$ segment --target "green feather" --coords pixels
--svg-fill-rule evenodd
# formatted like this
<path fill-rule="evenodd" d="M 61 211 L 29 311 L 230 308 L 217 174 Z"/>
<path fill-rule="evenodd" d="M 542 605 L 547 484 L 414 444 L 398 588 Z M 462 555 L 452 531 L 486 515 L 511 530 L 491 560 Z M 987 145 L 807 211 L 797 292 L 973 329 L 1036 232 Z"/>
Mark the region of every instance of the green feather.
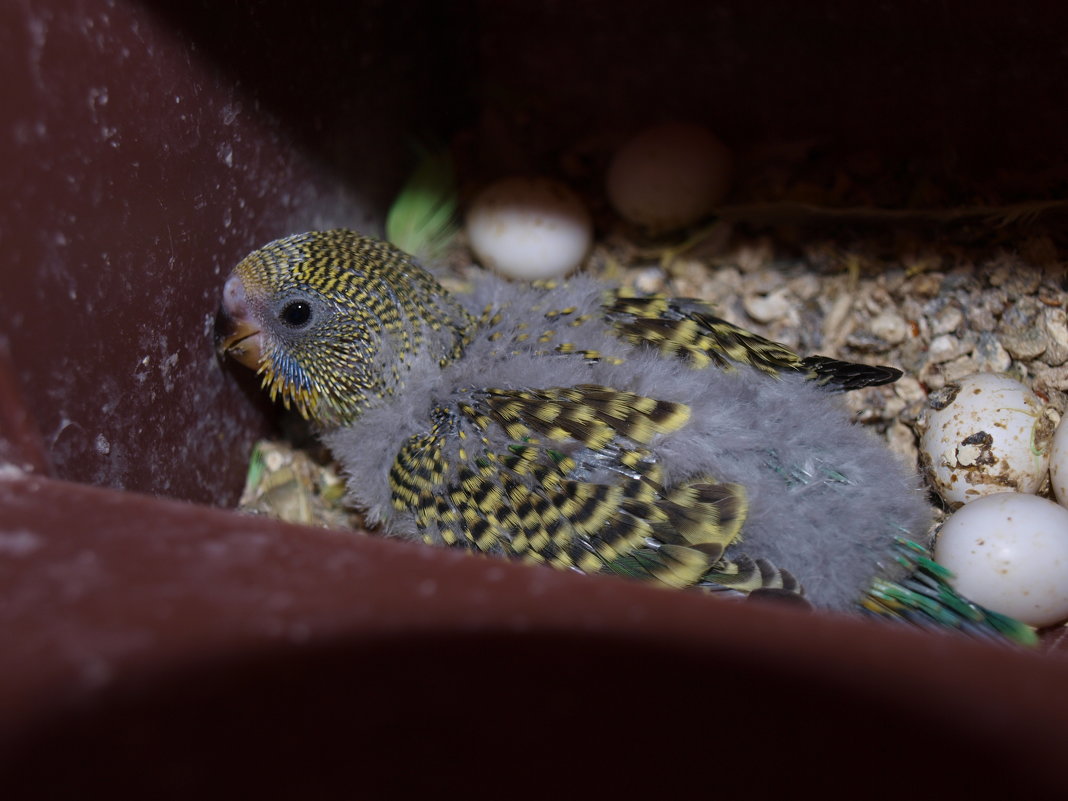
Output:
<path fill-rule="evenodd" d="M 254 447 L 251 454 L 245 484 L 246 487 L 258 487 L 264 473 L 267 469 L 262 451 L 262 443 L 257 443 Z"/>
<path fill-rule="evenodd" d="M 954 576 L 947 568 L 931 559 L 925 548 L 908 539 L 898 538 L 896 542 L 896 560 L 909 571 L 908 577 L 897 583 L 876 578 L 860 607 L 874 616 L 904 619 L 917 625 L 954 628 L 979 636 L 992 637 L 1000 635 L 1021 645 L 1032 647 L 1039 641 L 1033 628 L 1010 617 L 991 611 L 960 596 L 948 582 Z"/>
<path fill-rule="evenodd" d="M 458 202 L 452 160 L 447 151 L 429 151 L 421 148 L 420 160 L 415 170 L 395 199 L 388 213 L 386 223 L 386 236 L 392 244 L 424 261 L 431 261 L 440 255 L 450 243 L 458 230 L 457 217 Z"/>

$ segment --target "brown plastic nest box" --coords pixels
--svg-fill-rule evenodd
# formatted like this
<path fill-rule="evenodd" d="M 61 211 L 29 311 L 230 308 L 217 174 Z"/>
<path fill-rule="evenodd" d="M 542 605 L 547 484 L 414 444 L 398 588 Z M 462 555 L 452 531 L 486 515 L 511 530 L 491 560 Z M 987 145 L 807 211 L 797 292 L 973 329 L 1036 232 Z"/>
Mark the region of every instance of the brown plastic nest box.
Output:
<path fill-rule="evenodd" d="M 466 125 L 492 125 L 495 113 L 526 120 L 526 151 L 489 154 L 499 167 L 516 169 L 593 131 L 628 130 L 650 118 L 681 117 L 709 122 L 726 141 L 847 137 L 866 146 L 953 153 L 962 165 L 1064 153 L 1064 12 L 1048 4 L 773 2 L 409 3 L 44 1 L 0 4 L 0 118 L 0 782 L 2 798 L 408 797 L 523 798 L 694 798 L 815 791 L 840 797 L 1053 795 L 1068 734 L 1068 666 L 1054 652 L 1025 653 L 957 638 L 768 605 L 723 603 L 606 578 L 586 578 L 336 531 L 291 526 L 233 513 L 252 443 L 269 428 L 255 385 L 217 362 L 209 335 L 223 277 L 248 249 L 284 233 L 336 225 L 378 232 L 389 201 L 411 164 L 411 141 L 445 140 Z"/>

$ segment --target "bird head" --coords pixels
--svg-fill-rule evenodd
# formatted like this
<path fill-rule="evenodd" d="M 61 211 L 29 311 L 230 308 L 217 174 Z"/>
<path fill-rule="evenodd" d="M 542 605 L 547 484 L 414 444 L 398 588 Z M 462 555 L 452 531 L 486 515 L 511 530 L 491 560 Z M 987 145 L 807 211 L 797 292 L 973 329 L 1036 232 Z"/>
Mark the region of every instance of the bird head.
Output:
<path fill-rule="evenodd" d="M 416 364 L 442 366 L 461 354 L 474 322 L 464 309 L 424 270 L 407 255 L 378 240 L 345 230 L 303 233 L 279 239 L 252 252 L 237 265 L 224 285 L 222 303 L 216 322 L 216 350 L 257 371 L 271 397 L 297 409 L 306 418 L 326 427 L 350 423 L 365 409 L 383 402 L 403 386 L 407 375 Z"/>

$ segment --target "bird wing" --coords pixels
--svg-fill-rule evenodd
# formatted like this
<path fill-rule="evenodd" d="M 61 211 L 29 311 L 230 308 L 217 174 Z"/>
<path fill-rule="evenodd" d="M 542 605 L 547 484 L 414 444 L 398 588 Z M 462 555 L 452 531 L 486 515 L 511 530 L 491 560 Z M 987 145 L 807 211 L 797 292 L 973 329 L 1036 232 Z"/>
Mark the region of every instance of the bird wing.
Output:
<path fill-rule="evenodd" d="M 603 308 L 605 316 L 619 337 L 630 344 L 655 347 L 665 356 L 684 359 L 697 369 L 713 365 L 722 369 L 730 369 L 736 364 L 747 365 L 772 375 L 788 372 L 802 373 L 818 383 L 832 389 L 845 390 L 890 383 L 901 377 L 902 372 L 892 367 L 863 365 L 817 356 L 803 358 L 785 346 L 755 334 L 717 317 L 709 305 L 697 300 L 656 295 L 638 296 L 625 288 L 611 293 Z"/>
<path fill-rule="evenodd" d="M 600 385 L 586 384 L 542 389 L 480 389 L 453 404 L 434 408 L 430 430 L 409 438 L 395 457 L 389 476 L 394 508 L 412 513 L 425 540 L 587 572 L 607 572 L 653 579 L 674 587 L 732 588 L 745 592 L 767 588 L 801 591 L 790 575 L 763 562 L 724 557 L 725 548 L 738 540 L 748 507 L 744 487 L 700 475 L 669 486 L 651 444 L 657 436 L 679 430 L 689 419 L 689 407 Z"/>

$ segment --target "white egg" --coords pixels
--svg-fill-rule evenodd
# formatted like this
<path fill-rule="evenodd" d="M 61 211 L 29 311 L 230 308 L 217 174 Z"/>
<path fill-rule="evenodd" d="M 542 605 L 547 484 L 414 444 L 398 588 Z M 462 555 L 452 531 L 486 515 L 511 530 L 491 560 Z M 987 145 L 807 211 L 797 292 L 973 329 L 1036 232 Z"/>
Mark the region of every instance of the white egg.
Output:
<path fill-rule="evenodd" d="M 732 156 L 726 146 L 708 130 L 698 125 L 681 123 L 669 123 L 644 130 L 617 150 L 608 171 L 605 187 L 611 204 L 622 217 L 654 231 L 668 231 L 684 227 L 709 214 L 728 192 Z"/>
<path fill-rule="evenodd" d="M 479 261 L 485 266 L 513 278 L 531 280 L 561 276 L 576 268 L 582 261 L 591 247 L 593 234 L 591 217 L 581 199 L 564 184 L 550 178 L 517 176 L 499 180 L 477 194 L 466 216 L 466 230 L 470 245 Z"/>
<path fill-rule="evenodd" d="M 1068 507 L 1068 421 L 1067 413 L 1059 425 L 1054 436 L 1051 448 L 1050 463 L 1050 471 L 1051 483 L 1054 494 L 1061 505 Z"/>
<path fill-rule="evenodd" d="M 1040 398 L 1021 383 L 1005 376 L 993 374 L 972 374 L 932 394 L 921 418 L 921 459 L 935 490 L 953 507 L 986 495 L 1009 491 L 1033 493 L 1042 485 L 1048 466 L 1052 424 Z"/>
<path fill-rule="evenodd" d="M 954 512 L 944 524 L 935 547 L 934 558 L 956 575 L 951 583 L 958 592 L 976 603 L 1034 626 L 1050 625 L 1068 619 L 1068 509 L 1038 496 L 1009 492 L 1004 492 L 979 498 Z"/>

